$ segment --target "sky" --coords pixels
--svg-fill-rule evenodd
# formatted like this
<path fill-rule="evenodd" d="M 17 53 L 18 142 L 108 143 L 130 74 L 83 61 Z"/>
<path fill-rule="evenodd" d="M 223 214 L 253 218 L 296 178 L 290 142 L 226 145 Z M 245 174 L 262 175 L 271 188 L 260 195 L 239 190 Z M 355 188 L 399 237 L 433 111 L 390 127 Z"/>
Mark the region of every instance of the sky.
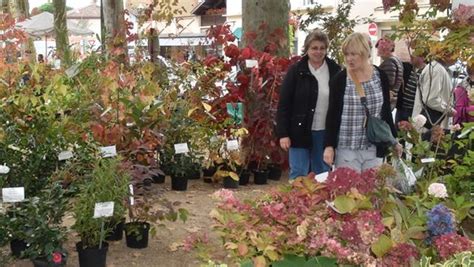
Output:
<path fill-rule="evenodd" d="M 85 6 L 89 5 L 92 1 L 90 0 L 66 0 L 66 5 L 75 9 L 76 8 L 84 7 Z M 29 0 L 30 10 L 34 8 L 34 7 L 38 7 L 48 2 L 48 0 Z M 96 1 L 99 3 L 100 5 L 100 1 Z"/>

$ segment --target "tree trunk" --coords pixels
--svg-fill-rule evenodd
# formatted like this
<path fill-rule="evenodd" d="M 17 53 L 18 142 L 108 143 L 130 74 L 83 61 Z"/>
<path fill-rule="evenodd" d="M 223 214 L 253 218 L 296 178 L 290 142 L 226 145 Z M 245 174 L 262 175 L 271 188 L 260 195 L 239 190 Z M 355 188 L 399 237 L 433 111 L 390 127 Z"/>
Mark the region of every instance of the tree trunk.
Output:
<path fill-rule="evenodd" d="M 124 13 L 123 0 L 103 0 L 103 10 L 105 30 L 105 42 L 107 50 L 107 55 L 120 55 L 119 61 L 125 62 L 127 55 L 127 46 Z"/>
<path fill-rule="evenodd" d="M 2 12 L 5 14 L 10 13 L 10 11 L 9 0 L 2 0 Z"/>
<path fill-rule="evenodd" d="M 15 4 L 16 18 L 23 19 L 29 18 L 29 4 L 28 0 L 15 0 Z"/>
<path fill-rule="evenodd" d="M 54 10 L 54 22 L 56 46 L 56 53 L 61 62 L 67 66 L 71 63 L 69 44 L 68 35 L 66 15 L 66 0 L 53 0 Z"/>
<path fill-rule="evenodd" d="M 244 46 L 251 44 L 257 49 L 263 51 L 270 41 L 278 46 L 277 54 L 281 56 L 288 56 L 289 52 L 288 23 L 290 8 L 289 0 L 243 0 L 242 5 L 242 13 L 243 35 L 244 35 L 243 41 Z M 245 34 L 253 32 L 256 33 L 256 40 L 250 40 L 245 37 Z"/>

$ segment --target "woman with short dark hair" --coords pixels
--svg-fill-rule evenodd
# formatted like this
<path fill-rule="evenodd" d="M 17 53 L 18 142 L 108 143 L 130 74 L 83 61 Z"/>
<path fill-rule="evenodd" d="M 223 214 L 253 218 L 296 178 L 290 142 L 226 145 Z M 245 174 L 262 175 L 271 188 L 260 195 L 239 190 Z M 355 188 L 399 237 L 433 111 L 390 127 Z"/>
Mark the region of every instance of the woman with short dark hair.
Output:
<path fill-rule="evenodd" d="M 288 70 L 281 88 L 280 97 L 277 114 L 277 134 L 279 138 L 281 148 L 289 152 L 290 171 L 289 176 L 290 182 L 297 177 L 306 175 L 311 171 L 317 174 L 327 171 L 329 167 L 324 163 L 322 158 L 325 133 L 325 123 L 329 99 L 329 81 L 340 71 L 340 67 L 332 60 L 327 57 L 329 42 L 327 35 L 319 30 L 315 30 L 306 37 L 303 50 L 303 57 Z"/>

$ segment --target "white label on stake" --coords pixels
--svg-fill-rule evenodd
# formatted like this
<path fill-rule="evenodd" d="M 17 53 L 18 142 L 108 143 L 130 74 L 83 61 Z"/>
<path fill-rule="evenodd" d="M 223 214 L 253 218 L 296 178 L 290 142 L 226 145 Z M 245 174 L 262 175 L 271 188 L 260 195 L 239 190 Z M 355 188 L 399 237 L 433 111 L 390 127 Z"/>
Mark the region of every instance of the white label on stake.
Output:
<path fill-rule="evenodd" d="M 178 144 L 174 144 L 175 154 L 181 154 L 189 152 L 188 144 L 186 143 L 180 143 Z"/>
<path fill-rule="evenodd" d="M 117 155 L 116 148 L 116 146 L 114 145 L 112 146 L 100 147 L 100 151 L 103 158 L 114 157 Z"/>
<path fill-rule="evenodd" d="M 246 59 L 248 60 L 245 60 L 246 67 L 248 68 L 252 68 L 258 66 L 258 61 L 256 60 L 250 59 Z"/>
<path fill-rule="evenodd" d="M 134 197 L 132 196 L 130 196 L 130 205 L 133 206 L 134 204 Z"/>
<path fill-rule="evenodd" d="M 74 155 L 73 154 L 71 151 L 63 151 L 59 153 L 58 158 L 59 161 L 67 160 L 68 159 L 73 158 Z"/>
<path fill-rule="evenodd" d="M 239 145 L 238 140 L 227 140 L 227 150 L 231 151 L 233 150 L 237 150 L 239 149 Z"/>
<path fill-rule="evenodd" d="M 110 202 L 103 202 L 95 203 L 94 214 L 93 218 L 110 217 L 113 215 L 114 207 L 114 202 L 112 201 L 108 201 Z"/>
<path fill-rule="evenodd" d="M 435 162 L 435 158 L 423 158 L 422 160 L 421 158 L 421 163 L 425 164 L 426 163 L 431 163 Z"/>
<path fill-rule="evenodd" d="M 319 174 L 318 173 L 315 177 L 315 180 L 321 183 L 326 181 L 328 177 L 329 173 L 330 172 L 324 172 Z"/>
<path fill-rule="evenodd" d="M 131 184 L 129 184 L 129 190 L 131 195 L 134 195 L 133 185 Z"/>
<path fill-rule="evenodd" d="M 12 187 L 8 188 L 2 188 L 2 190 L 3 202 L 7 203 L 8 202 L 14 203 L 15 202 L 22 202 L 25 198 L 25 196 L 24 187 Z"/>

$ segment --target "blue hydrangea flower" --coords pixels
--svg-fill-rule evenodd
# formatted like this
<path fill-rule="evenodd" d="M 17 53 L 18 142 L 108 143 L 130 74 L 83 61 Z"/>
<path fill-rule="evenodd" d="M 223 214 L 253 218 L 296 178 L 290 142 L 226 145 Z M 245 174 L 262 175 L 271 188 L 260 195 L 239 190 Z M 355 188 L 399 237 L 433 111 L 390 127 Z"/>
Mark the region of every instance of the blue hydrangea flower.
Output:
<path fill-rule="evenodd" d="M 437 236 L 449 233 L 455 232 L 455 229 L 453 216 L 447 207 L 442 204 L 438 204 L 429 211 L 427 213 L 427 218 L 428 218 L 427 222 L 428 234 L 427 243 L 430 244 L 432 239 Z"/>

